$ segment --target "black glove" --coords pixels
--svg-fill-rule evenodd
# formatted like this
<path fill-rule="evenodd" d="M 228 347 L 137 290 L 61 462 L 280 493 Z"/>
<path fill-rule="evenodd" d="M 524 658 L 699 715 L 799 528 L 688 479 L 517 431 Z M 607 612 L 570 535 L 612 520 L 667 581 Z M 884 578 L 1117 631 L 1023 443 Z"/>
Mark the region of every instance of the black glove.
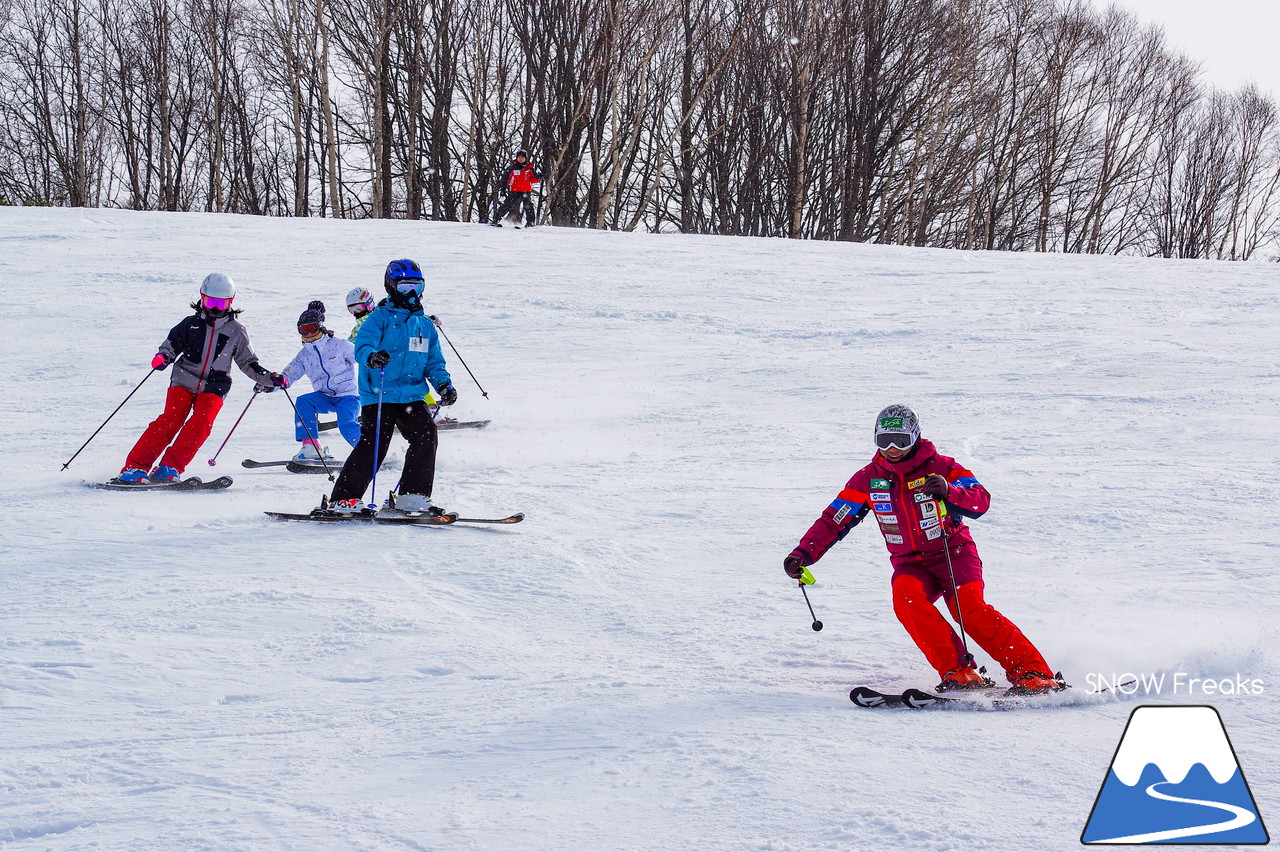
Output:
<path fill-rule="evenodd" d="M 793 579 L 800 580 L 806 567 L 800 557 L 792 554 L 784 558 L 784 570 L 787 575 Z"/>
<path fill-rule="evenodd" d="M 270 377 L 274 387 L 279 388 L 288 388 L 290 385 L 289 379 L 281 374 L 277 373 L 271 373 Z"/>
<path fill-rule="evenodd" d="M 922 490 L 924 494 L 939 499 L 945 499 L 949 492 L 949 485 L 945 477 L 940 474 L 934 474 L 930 475 L 926 480 Z"/>
<path fill-rule="evenodd" d="M 367 366 L 375 369 L 385 367 L 390 362 L 390 354 L 385 351 L 376 351 L 369 356 L 366 362 Z"/>
<path fill-rule="evenodd" d="M 456 389 L 452 384 L 448 384 L 439 389 L 440 400 L 440 404 L 444 406 L 450 406 L 456 403 L 458 395 Z"/>

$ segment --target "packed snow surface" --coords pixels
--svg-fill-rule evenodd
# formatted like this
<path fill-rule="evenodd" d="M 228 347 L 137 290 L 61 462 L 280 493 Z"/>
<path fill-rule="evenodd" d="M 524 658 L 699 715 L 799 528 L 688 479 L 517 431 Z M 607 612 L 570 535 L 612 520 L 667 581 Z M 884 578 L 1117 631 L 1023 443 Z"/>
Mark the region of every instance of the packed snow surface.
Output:
<path fill-rule="evenodd" d="M 1074 849 L 1132 708 L 1147 702 L 1217 706 L 1264 817 L 1280 820 L 1280 729 L 1275 724 L 1280 474 L 1280 269 L 1276 265 L 941 251 L 867 245 L 402 222 L 302 220 L 121 211 L 0 208 L 0 438 L 5 485 L 0 501 L 0 842 L 18 850 L 625 850 Z M 245 323 L 265 367 L 280 370 L 298 349 L 295 320 L 311 298 L 326 301 L 330 328 L 348 332 L 342 296 L 357 284 L 379 292 L 386 262 L 415 257 L 428 273 L 427 304 L 490 397 L 485 400 L 452 349 L 445 350 L 460 396 L 454 415 L 493 420 L 486 430 L 441 434 L 435 501 L 468 515 L 528 513 L 520 526 L 424 529 L 273 522 L 263 510 L 305 511 L 318 504 L 326 479 L 238 465 L 295 453 L 289 405 L 281 393 L 257 398 L 216 463 L 210 460 L 250 398 L 251 383 L 239 373 L 212 435 L 187 474 L 234 476 L 230 490 L 200 493 L 114 493 L 81 485 L 110 478 L 163 401 L 168 373 L 152 377 L 65 472 L 61 466 L 148 372 L 150 358 L 212 270 L 234 276 Z M 874 524 L 862 524 L 815 566 L 810 598 L 826 629 L 818 632 L 780 561 L 856 469 L 870 460 L 873 416 L 892 401 L 913 406 L 929 439 L 973 470 L 994 497 L 990 513 L 970 523 L 986 566 L 987 594 L 1075 685 L 1070 701 L 1014 712 L 862 710 L 846 698 L 851 686 L 930 687 L 937 679 L 891 613 L 888 558 Z M 1157 696 L 1086 696 L 1098 677 L 1168 676 Z"/>

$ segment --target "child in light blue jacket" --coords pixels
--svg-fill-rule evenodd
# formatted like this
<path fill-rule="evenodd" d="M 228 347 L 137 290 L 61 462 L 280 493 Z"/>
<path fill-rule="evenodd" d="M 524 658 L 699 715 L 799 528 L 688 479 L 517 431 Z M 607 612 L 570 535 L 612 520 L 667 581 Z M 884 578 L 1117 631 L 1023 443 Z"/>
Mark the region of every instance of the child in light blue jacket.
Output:
<path fill-rule="evenodd" d="M 302 446 L 295 460 L 318 459 L 327 454 L 318 442 L 318 413 L 336 413 L 338 427 L 344 439 L 353 447 L 360 439 L 360 401 L 356 378 L 356 364 L 352 342 L 339 338 L 323 326 L 324 312 L 311 306 L 299 316 L 297 328 L 303 341 L 302 348 L 282 372 L 291 385 L 304 375 L 311 380 L 313 392 L 296 398 L 295 436 Z"/>

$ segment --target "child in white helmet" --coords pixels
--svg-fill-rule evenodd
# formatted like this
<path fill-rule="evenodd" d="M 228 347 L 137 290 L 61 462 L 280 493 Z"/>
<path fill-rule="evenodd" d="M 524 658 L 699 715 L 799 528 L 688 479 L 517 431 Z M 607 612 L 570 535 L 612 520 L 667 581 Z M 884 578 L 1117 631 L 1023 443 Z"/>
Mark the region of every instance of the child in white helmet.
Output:
<path fill-rule="evenodd" d="M 231 308 L 237 289 L 229 276 L 213 272 L 202 281 L 199 300 L 190 305 L 196 312 L 171 329 L 152 361 L 153 370 L 162 370 L 172 363 L 174 367 L 164 412 L 150 424 L 130 452 L 117 480 L 127 483 L 176 482 L 206 440 L 231 385 L 229 370 L 233 362 L 260 386 L 270 389 L 287 386 L 287 379 L 260 366 L 246 330 L 236 318 L 242 311 Z M 159 457 L 159 463 L 153 471 L 151 467 Z"/>

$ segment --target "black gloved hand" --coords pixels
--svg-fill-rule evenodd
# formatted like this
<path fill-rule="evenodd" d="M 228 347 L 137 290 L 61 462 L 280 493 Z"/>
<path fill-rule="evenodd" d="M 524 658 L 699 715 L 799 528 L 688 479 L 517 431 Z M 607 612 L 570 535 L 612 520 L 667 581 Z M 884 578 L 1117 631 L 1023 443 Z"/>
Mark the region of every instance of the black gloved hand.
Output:
<path fill-rule="evenodd" d="M 800 580 L 806 567 L 800 557 L 793 554 L 786 556 L 783 563 L 785 573 L 793 579 Z"/>
<path fill-rule="evenodd" d="M 390 362 L 390 354 L 385 351 L 376 351 L 369 356 L 366 362 L 367 366 L 375 369 L 384 367 Z"/>
<path fill-rule="evenodd" d="M 927 495 L 939 499 L 945 499 L 949 493 L 950 487 L 945 477 L 940 474 L 935 473 L 928 476 L 922 490 Z"/>
<path fill-rule="evenodd" d="M 456 390 L 451 383 L 439 389 L 440 399 L 441 406 L 450 406 L 456 403 L 458 395 Z"/>
<path fill-rule="evenodd" d="M 277 373 L 271 373 L 270 377 L 274 387 L 287 389 L 290 385 L 289 379 L 281 374 Z"/>

